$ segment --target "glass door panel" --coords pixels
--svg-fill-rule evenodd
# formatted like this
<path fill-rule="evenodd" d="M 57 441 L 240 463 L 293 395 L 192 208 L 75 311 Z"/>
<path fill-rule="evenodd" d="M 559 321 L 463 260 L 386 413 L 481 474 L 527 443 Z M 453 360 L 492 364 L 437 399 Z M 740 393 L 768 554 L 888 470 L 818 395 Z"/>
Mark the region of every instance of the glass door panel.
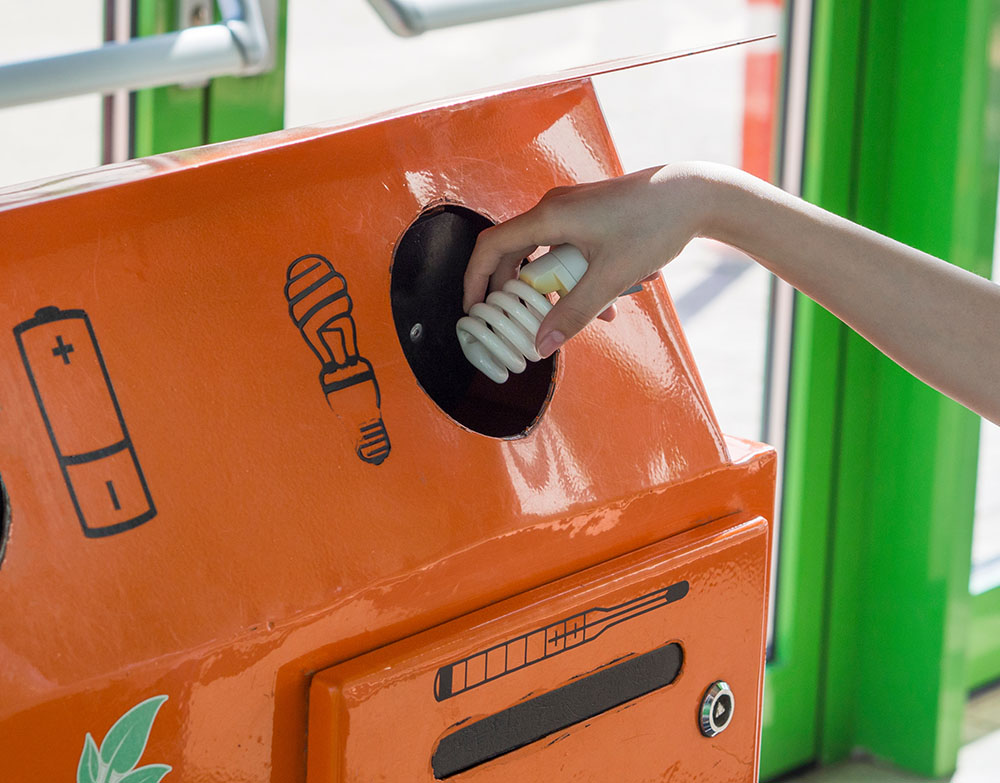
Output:
<path fill-rule="evenodd" d="M 977 595 L 1000 586 L 1000 426 L 983 419 L 980 434 L 980 446 L 978 467 L 973 540 L 971 588 L 972 594 Z M 994 258 L 993 279 L 1000 282 L 1000 266 Z"/>
<path fill-rule="evenodd" d="M 1000 427 L 984 419 L 981 424 L 974 519 L 971 574 L 969 587 L 972 594 L 972 617 L 968 643 L 967 685 L 972 689 L 1000 680 Z M 1000 282 L 1000 266 L 995 253 L 993 261 L 993 279 Z M 1000 249 L 1000 242 L 995 241 L 994 250 Z"/>
<path fill-rule="evenodd" d="M 0 110 L 0 187 L 92 167 L 100 164 L 102 123 L 100 95 L 88 95 Z M 104 40 L 104 0 L 60 0 L 56 2 L 36 3 L 21 2 L 4 4 L 4 21 L 0 28 L 0 61 L 5 64 L 98 47 Z"/>
<path fill-rule="evenodd" d="M 980 435 L 980 448 L 976 497 L 972 571 L 970 590 L 975 595 L 1000 587 L 1000 427 L 983 419 Z"/>

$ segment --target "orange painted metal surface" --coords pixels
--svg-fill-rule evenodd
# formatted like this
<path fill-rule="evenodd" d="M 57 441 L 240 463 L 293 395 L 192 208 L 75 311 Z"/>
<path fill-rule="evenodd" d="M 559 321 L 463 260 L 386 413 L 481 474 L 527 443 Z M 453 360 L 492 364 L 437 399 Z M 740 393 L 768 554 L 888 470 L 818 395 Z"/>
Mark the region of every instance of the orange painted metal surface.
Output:
<path fill-rule="evenodd" d="M 672 642 L 684 650 L 679 677 L 669 685 L 458 774 L 458 779 L 473 781 L 546 780 L 641 781 L 674 779 L 688 781 L 755 781 L 755 742 L 760 724 L 753 705 L 762 675 L 760 655 L 760 609 L 765 599 L 766 522 L 760 516 L 750 521 L 728 518 L 646 548 L 327 670 L 314 678 L 310 697 L 309 783 L 388 780 L 433 781 L 432 753 L 451 734 L 485 717 Z M 697 707 L 707 687 L 719 678 L 730 685 L 736 698 L 732 725 L 714 738 L 701 736 L 696 718 Z M 434 679 L 446 666 L 450 698 L 442 700 Z M 679 596 L 668 603 L 657 600 L 666 588 Z"/>
<path fill-rule="evenodd" d="M 545 584 L 589 585 L 589 569 L 654 544 L 671 573 L 703 588 L 663 611 L 664 632 L 704 650 L 660 697 L 684 726 L 676 763 L 696 758 L 711 741 L 695 742 L 694 672 L 739 671 L 739 712 L 721 740 L 739 745 L 741 757 L 724 780 L 753 780 L 763 643 L 766 546 L 749 543 L 765 533 L 718 530 L 773 513 L 774 452 L 721 435 L 662 283 L 622 302 L 614 324 L 596 324 L 559 355 L 548 400 L 530 429 L 516 438 L 489 438 L 457 424 L 433 403 L 413 378 L 394 328 L 389 298 L 393 251 L 401 235 L 430 205 L 459 204 L 497 221 L 525 210 L 551 187 L 615 175 L 621 170 L 589 80 L 577 77 L 336 129 L 306 129 L 143 161 L 124 182 L 96 171 L 82 190 L 57 197 L 53 185 L 0 196 L 0 433 L 0 473 L 10 505 L 10 536 L 0 570 L 0 769 L 4 781 L 103 779 L 144 765 L 170 782 L 305 781 L 319 726 L 309 727 L 309 687 L 317 671 L 361 671 L 377 647 L 400 662 L 424 655 L 427 629 L 453 620 L 468 630 L 480 615 L 457 619 Z M 519 602 L 483 610 L 499 630 L 554 617 L 570 605 L 553 586 L 537 610 Z M 634 751 L 615 729 L 579 735 L 602 770 Z M 715 619 L 729 612 L 735 584 L 749 590 L 739 645 L 723 643 Z M 556 744 L 559 761 L 537 742 L 537 762 L 517 761 L 518 776 L 527 780 L 573 766 Z M 728 566 L 697 542 L 748 540 Z M 589 666 L 616 648 L 611 632 L 586 648 Z M 543 680 L 565 678 L 581 662 L 568 650 Z M 407 695 L 401 723 L 423 720 L 417 695 Z M 427 747 L 418 758 L 399 762 L 427 771 Z M 646 715 L 645 696 L 620 715 Z M 357 748 L 389 746 L 358 734 Z M 306 263 L 306 257 L 324 258 L 332 274 Z M 461 774 L 486 779 L 486 767 Z M 647 769 L 634 758 L 623 769 Z"/>

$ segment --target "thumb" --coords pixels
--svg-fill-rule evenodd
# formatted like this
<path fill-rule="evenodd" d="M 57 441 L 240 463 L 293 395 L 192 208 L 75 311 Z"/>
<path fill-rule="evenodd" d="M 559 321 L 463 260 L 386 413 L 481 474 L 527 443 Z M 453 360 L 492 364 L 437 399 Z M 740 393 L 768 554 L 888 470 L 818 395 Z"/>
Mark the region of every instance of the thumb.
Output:
<path fill-rule="evenodd" d="M 559 299 L 542 322 L 536 336 L 536 347 L 543 358 L 549 356 L 564 343 L 574 336 L 606 309 L 615 298 L 613 286 L 601 280 L 597 274 L 589 273 L 584 275 L 575 287 Z"/>

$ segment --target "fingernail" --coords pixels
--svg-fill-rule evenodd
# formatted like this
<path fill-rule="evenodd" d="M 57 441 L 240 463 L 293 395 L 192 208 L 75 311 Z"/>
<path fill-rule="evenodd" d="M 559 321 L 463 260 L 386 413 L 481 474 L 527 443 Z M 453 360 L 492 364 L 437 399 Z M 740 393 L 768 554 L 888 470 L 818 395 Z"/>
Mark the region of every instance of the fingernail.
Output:
<path fill-rule="evenodd" d="M 548 357 L 564 343 L 566 339 L 565 335 L 558 331 L 554 330 L 546 334 L 538 346 L 538 351 L 543 358 Z"/>

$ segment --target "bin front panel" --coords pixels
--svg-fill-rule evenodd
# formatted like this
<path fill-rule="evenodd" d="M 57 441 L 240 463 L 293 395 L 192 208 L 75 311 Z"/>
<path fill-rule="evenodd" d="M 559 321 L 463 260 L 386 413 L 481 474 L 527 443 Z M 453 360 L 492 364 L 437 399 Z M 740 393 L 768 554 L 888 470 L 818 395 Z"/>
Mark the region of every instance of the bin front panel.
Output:
<path fill-rule="evenodd" d="M 505 92 L 339 128 L 306 129 L 134 162 L 124 182 L 105 169 L 0 197 L 0 430 L 0 472 L 10 509 L 10 536 L 0 568 L 0 750 L 10 780 L 65 779 L 86 755 L 88 733 L 98 741 L 132 708 L 157 709 L 142 762 L 169 764 L 184 781 L 304 779 L 307 683 L 313 672 L 737 510 L 770 515 L 774 454 L 756 444 L 734 461 L 719 431 L 665 289 L 659 282 L 624 302 L 614 324 L 597 324 L 560 353 L 552 393 L 540 418 L 522 438 L 490 438 L 457 425 L 424 394 L 409 369 L 394 328 L 389 298 L 393 251 L 404 231 L 430 205 L 453 202 L 497 221 L 529 208 L 551 187 L 616 175 L 621 169 L 588 79 Z"/>
<path fill-rule="evenodd" d="M 755 783 L 758 724 L 757 702 L 761 680 L 766 584 L 767 524 L 759 517 L 748 521 L 722 520 L 676 541 L 657 544 L 325 671 L 314 677 L 310 696 L 309 783 L 358 783 L 375 780 L 420 782 L 447 779 L 478 781 L 620 780 L 639 781 L 669 779 L 723 783 Z M 719 679 L 727 683 L 735 695 L 731 723 L 714 738 L 701 735 L 698 710 L 706 690 Z"/>

